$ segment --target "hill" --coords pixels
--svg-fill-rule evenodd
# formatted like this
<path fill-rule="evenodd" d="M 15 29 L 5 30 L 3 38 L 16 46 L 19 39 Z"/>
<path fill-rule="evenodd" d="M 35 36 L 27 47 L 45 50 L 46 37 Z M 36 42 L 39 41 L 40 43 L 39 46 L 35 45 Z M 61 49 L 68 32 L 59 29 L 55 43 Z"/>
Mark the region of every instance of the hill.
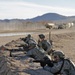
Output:
<path fill-rule="evenodd" d="M 26 21 L 34 21 L 32 22 L 41 21 L 51 21 L 60 20 L 67 19 L 67 16 L 65 16 L 55 13 L 46 13 L 46 14 L 39 16 L 36 17 L 31 19 L 27 19 Z"/>
<path fill-rule="evenodd" d="M 62 22 L 67 21 L 75 21 L 75 16 L 66 16 L 56 13 L 47 13 L 39 16 L 33 17 L 35 18 L 25 19 L 8 19 L 0 20 L 0 22 L 8 22 L 13 21 L 26 22 L 37 22 L 41 21 L 39 22 L 44 21 L 64 21 Z"/>
<path fill-rule="evenodd" d="M 44 25 L 49 22 L 53 22 L 58 25 L 64 23 L 72 22 L 75 23 L 75 16 L 66 16 L 55 13 L 46 13 L 46 14 L 39 16 L 29 19 L 10 19 L 0 20 L 0 32 L 9 31 L 20 31 L 31 30 L 29 29 L 33 30 L 40 29 L 45 29 L 45 26 Z"/>

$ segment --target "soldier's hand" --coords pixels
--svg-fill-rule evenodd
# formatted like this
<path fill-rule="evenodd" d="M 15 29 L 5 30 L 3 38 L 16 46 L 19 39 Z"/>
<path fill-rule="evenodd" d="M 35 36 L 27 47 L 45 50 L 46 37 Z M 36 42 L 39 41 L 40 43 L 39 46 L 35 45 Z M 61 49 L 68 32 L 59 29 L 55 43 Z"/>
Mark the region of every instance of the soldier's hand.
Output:
<path fill-rule="evenodd" d="M 46 56 L 45 58 L 44 56 L 44 59 L 46 63 L 49 67 L 53 67 L 54 65 L 52 61 Z"/>
<path fill-rule="evenodd" d="M 41 40 L 38 40 L 38 44 L 40 41 Z"/>

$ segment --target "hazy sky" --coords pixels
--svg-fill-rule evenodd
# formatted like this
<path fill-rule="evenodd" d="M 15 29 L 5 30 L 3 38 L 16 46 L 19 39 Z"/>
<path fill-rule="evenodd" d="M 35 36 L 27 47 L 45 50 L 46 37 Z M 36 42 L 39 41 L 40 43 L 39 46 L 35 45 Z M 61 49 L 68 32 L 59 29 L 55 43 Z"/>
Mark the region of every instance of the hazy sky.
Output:
<path fill-rule="evenodd" d="M 0 19 L 11 19 L 15 18 L 22 19 L 32 18 L 38 16 L 39 16 L 46 13 L 57 13 L 63 15 L 69 16 L 73 16 L 74 15 L 75 17 L 75 0 L 0 0 Z"/>

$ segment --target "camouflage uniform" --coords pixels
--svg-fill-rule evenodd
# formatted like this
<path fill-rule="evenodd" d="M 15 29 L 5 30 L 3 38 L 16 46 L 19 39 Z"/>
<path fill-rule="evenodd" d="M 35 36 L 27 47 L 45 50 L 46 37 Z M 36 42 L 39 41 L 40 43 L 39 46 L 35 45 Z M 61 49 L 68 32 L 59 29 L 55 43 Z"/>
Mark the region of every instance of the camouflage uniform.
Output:
<path fill-rule="evenodd" d="M 42 48 L 47 52 L 49 52 L 51 49 L 52 48 L 51 43 L 50 43 L 46 40 L 42 39 L 46 37 L 42 34 L 41 35 L 40 33 L 39 38 L 44 40 L 40 41 L 38 41 L 38 46 Z"/>
<path fill-rule="evenodd" d="M 45 54 L 46 55 L 44 50 L 39 48 L 39 47 L 36 46 L 32 48 L 27 52 L 27 56 L 31 56 L 35 58 L 36 59 L 40 59 L 44 58 Z M 32 44 L 33 46 L 33 43 Z"/>
<path fill-rule="evenodd" d="M 26 37 L 25 43 L 26 42 L 29 46 L 29 44 L 34 43 L 36 44 L 36 41 L 32 38 L 30 34 Z"/>
<path fill-rule="evenodd" d="M 22 39 L 26 44 L 26 46 L 23 46 L 23 48 L 25 51 L 29 51 L 29 47 L 31 43 L 35 43 L 37 45 L 36 41 L 32 38 L 30 34 L 28 34 L 27 37 L 26 37 Z"/>
<path fill-rule="evenodd" d="M 53 64 L 55 65 L 53 67 L 45 66 L 44 69 L 51 72 L 52 74 L 57 75 L 75 75 L 75 67 L 71 62 L 69 59 L 64 59 L 59 61 Z M 58 55 L 59 55 L 59 56 L 64 58 L 64 55 L 62 53 L 61 54 L 58 50 L 56 53 L 56 55 L 58 51 Z M 58 72 L 59 72 L 59 74 L 54 74 Z M 64 60 L 64 64 L 63 62 Z M 63 64 L 63 65 L 62 66 L 62 64 Z M 61 69 L 61 70 L 60 71 L 60 69 Z"/>

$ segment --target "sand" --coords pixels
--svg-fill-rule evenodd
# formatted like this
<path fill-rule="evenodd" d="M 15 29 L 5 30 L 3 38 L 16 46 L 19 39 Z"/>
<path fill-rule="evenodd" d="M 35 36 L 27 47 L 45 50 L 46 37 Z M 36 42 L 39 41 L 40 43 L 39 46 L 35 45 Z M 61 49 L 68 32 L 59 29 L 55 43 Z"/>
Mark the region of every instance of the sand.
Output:
<path fill-rule="evenodd" d="M 53 42 L 53 49 L 58 50 L 62 50 L 65 54 L 67 58 L 70 58 L 75 64 L 75 29 L 73 28 L 71 29 L 67 29 L 53 30 L 52 30 L 51 34 L 52 32 L 51 38 Z M 15 73 L 18 73 L 20 75 L 32 75 L 30 74 L 35 75 L 39 75 L 37 74 L 42 75 L 49 75 L 47 74 L 51 75 L 49 73 L 44 71 L 45 70 L 40 69 L 40 65 L 38 64 L 28 63 L 30 59 L 31 60 L 30 58 L 26 59 L 25 58 L 23 55 L 22 57 L 20 57 L 10 58 L 9 60 L 11 64 L 12 62 L 12 64 L 13 65 L 9 66 L 9 69 L 11 66 L 11 69 L 15 68 L 14 69 Z M 5 45 L 7 43 L 13 41 L 11 40 L 16 40 L 20 38 L 27 36 L 25 35 L 20 36 L 22 35 L 18 36 L 20 35 L 16 36 L 10 36 L 0 37 L 0 46 L 3 45 Z M 36 31 L 36 32 L 37 33 L 33 34 L 32 35 L 35 40 L 38 40 L 38 34 L 42 33 L 46 35 L 46 39 L 48 40 L 49 38 L 48 34 L 48 30 L 44 30 L 40 31 Z M 7 72 L 9 73 L 11 71 Z M 9 58 L 8 56 L 7 58 Z M 6 73 L 5 71 L 4 73 Z M 9 75 L 11 74 L 9 74 L 7 74 Z M 10 60 L 11 59 L 11 62 Z M 45 74 L 42 74 L 43 73 Z"/>

